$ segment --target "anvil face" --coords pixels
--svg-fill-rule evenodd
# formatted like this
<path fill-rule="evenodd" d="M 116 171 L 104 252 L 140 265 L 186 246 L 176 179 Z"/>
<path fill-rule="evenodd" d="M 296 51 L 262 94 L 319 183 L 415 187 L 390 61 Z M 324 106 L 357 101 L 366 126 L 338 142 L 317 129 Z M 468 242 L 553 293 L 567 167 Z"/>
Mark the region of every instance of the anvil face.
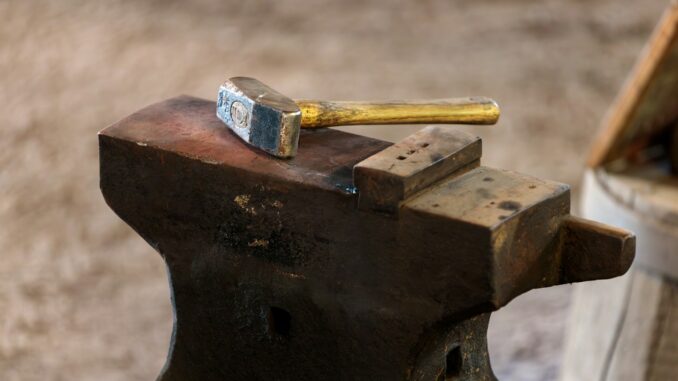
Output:
<path fill-rule="evenodd" d="M 226 81 L 219 88 L 217 104 L 217 116 L 236 134 L 246 142 L 275 156 L 284 158 L 294 156 L 297 150 L 300 126 L 301 111 L 295 102 L 262 83 L 252 78 L 237 77 Z"/>

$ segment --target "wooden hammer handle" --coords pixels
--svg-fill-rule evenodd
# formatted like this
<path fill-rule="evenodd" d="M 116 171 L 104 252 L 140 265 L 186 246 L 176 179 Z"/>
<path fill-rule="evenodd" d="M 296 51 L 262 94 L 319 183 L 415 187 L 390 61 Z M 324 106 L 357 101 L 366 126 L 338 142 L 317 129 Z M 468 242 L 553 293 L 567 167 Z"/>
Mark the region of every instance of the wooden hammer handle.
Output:
<path fill-rule="evenodd" d="M 488 125 L 497 123 L 500 112 L 497 103 L 491 99 L 482 97 L 448 99 L 425 101 L 405 101 L 375 102 L 325 101 L 303 100 L 295 101 L 301 110 L 301 128 L 318 128 L 349 125 L 398 124 L 479 124 Z"/>

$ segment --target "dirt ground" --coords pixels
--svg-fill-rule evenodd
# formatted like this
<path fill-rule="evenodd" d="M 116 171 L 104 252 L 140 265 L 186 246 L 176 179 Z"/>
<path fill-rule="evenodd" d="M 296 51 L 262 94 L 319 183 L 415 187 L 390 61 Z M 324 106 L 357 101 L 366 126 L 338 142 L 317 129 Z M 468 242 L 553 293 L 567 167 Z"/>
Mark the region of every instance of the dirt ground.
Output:
<path fill-rule="evenodd" d="M 0 380 L 151 380 L 160 372 L 167 351 L 172 322 L 165 268 L 159 257 L 106 207 L 98 189 L 97 131 L 143 106 L 182 93 L 214 99 L 218 84 L 231 75 L 251 75 L 294 97 L 350 99 L 389 98 L 424 98 L 478 95 L 494 96 L 502 106 L 503 116 L 497 127 L 468 128 L 484 138 L 484 163 L 572 184 L 575 197 L 588 147 L 599 122 L 668 0 L 470 1 L 192 1 L 0 1 L 0 361 Z M 567 286 L 528 293 L 495 315 L 491 323 L 490 346 L 494 369 L 501 380 L 556 380 L 570 291 Z M 401 139 L 418 127 L 350 128 L 389 140 Z"/>

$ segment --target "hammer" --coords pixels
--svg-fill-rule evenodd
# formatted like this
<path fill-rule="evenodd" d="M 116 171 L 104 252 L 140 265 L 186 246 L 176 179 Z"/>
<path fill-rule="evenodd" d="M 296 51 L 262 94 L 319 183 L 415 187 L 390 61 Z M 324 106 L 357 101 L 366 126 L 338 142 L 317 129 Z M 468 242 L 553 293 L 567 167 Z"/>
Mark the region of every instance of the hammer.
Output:
<path fill-rule="evenodd" d="M 475 97 L 420 101 L 361 102 L 339 101 L 293 100 L 255 79 L 246 77 L 234 77 L 224 82 L 219 88 L 217 104 L 217 116 L 236 134 L 246 142 L 274 156 L 281 158 L 293 158 L 296 154 L 299 140 L 300 128 L 321 128 L 334 126 L 357 125 L 415 124 L 467 124 L 490 125 L 496 123 L 500 113 L 498 105 L 494 100 L 483 97 Z"/>

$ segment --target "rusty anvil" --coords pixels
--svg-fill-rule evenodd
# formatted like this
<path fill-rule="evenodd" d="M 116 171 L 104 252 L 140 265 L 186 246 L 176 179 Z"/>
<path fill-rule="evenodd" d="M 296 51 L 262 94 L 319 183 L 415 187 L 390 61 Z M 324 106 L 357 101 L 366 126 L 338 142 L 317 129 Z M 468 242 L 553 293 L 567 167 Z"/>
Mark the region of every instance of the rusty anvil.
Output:
<path fill-rule="evenodd" d="M 508 171 L 480 166 L 481 139 L 446 127 L 428 127 L 395 144 L 333 130 L 302 131 L 298 154 L 293 160 L 278 160 L 246 145 L 216 118 L 214 102 L 183 96 L 152 105 L 100 132 L 101 189 L 109 206 L 161 254 L 168 266 L 175 320 L 168 360 L 158 380 L 494 380 L 487 353 L 486 332 L 490 314 L 527 290 L 565 283 L 613 277 L 625 273 L 634 257 L 635 239 L 631 233 L 569 215 L 570 197 L 568 186 Z"/>

